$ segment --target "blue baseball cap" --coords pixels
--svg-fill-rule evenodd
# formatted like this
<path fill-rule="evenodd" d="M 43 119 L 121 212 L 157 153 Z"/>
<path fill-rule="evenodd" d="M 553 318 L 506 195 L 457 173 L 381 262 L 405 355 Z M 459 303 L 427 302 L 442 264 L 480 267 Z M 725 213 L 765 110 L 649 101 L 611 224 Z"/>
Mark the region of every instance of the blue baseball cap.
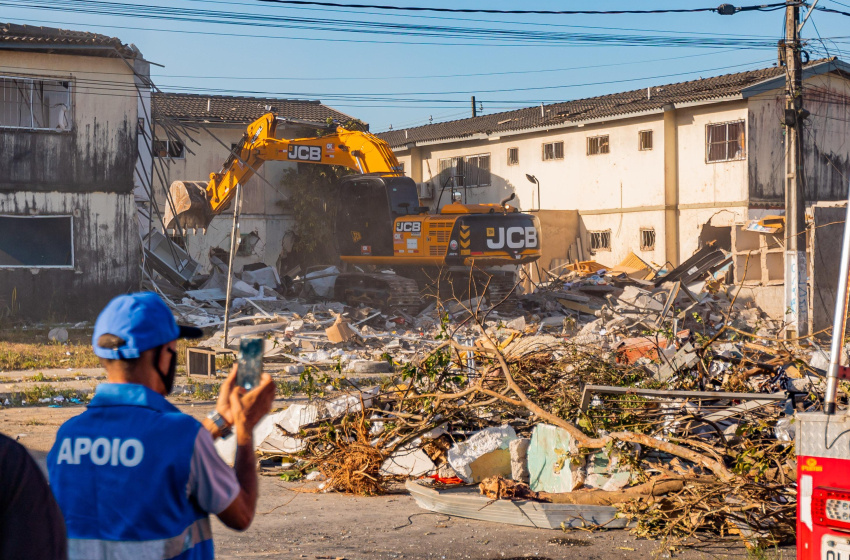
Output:
<path fill-rule="evenodd" d="M 118 296 L 110 301 L 97 318 L 93 332 L 92 343 L 95 355 L 105 359 L 131 359 L 138 358 L 142 352 L 170 342 L 179 338 L 199 338 L 203 336 L 203 331 L 195 327 L 177 325 L 171 311 L 160 297 L 152 292 L 142 292 Z M 125 341 L 121 346 L 109 348 L 100 347 L 96 341 L 105 334 L 109 334 Z"/>

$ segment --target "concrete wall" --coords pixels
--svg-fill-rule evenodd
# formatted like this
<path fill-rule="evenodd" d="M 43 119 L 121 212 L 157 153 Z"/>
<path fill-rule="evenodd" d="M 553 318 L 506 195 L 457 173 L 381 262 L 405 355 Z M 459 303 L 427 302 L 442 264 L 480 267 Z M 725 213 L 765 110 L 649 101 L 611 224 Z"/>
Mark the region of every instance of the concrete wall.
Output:
<path fill-rule="evenodd" d="M 848 180 L 850 173 L 850 81 L 834 74 L 813 76 L 804 82 L 804 107 L 812 113 L 805 122 L 803 139 L 806 185 L 806 198 L 809 205 L 817 201 L 845 200 L 847 196 Z M 750 112 L 749 123 L 750 135 L 749 148 L 756 157 L 750 158 L 749 171 L 749 195 L 751 206 L 784 209 L 784 127 L 781 123 L 784 110 L 783 91 L 775 90 L 749 99 Z"/>
<path fill-rule="evenodd" d="M 16 193 L 0 193 L 0 215 L 72 215 L 74 265 L 73 269 L 17 268 L 0 268 L 0 314 L 14 312 L 14 316 L 35 320 L 94 320 L 101 309 L 111 298 L 121 293 L 138 289 L 140 280 L 140 243 L 136 221 L 133 193 L 59 193 L 20 192 Z"/>
<path fill-rule="evenodd" d="M 0 75 L 60 79 L 71 83 L 72 125 L 68 131 L 0 129 L 0 215 L 73 215 L 73 269 L 33 268 L 0 268 L 0 309 L 30 320 L 92 320 L 107 301 L 115 295 L 139 288 L 140 247 L 133 194 L 137 146 L 138 103 L 132 70 L 121 59 L 15 51 L 0 49 Z"/>

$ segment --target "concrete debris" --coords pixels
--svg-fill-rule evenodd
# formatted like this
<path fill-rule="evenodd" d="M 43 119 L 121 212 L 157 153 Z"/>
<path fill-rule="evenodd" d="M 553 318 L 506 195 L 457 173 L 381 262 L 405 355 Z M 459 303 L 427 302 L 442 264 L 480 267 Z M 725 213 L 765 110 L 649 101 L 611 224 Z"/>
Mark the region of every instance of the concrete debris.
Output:
<path fill-rule="evenodd" d="M 218 266 L 188 291 L 177 285 L 168 301 L 177 316 L 215 331 L 202 346 L 235 348 L 241 335 L 265 338 L 264 363 L 299 393 L 299 401 L 263 420 L 254 433 L 260 455 L 284 459 L 303 474 L 315 469 L 327 478 L 324 489 L 366 494 L 383 493 L 387 481 L 431 476 L 437 484 L 495 483 L 498 502 L 511 499 L 501 491 L 524 492 L 524 501 L 546 494 L 572 500 L 592 499 L 606 506 L 605 515 L 640 528 L 644 537 L 695 533 L 689 524 L 705 517 L 676 510 L 698 493 L 737 500 L 753 513 L 746 526 L 777 539 L 793 530 L 794 494 L 783 481 L 795 476 L 786 466 L 794 436 L 793 411 L 817 409 L 829 356 L 821 340 L 809 339 L 805 348 L 782 342 L 782 324 L 762 312 L 737 286 L 726 283 L 731 261 L 727 252 L 707 245 L 677 268 L 663 269 L 632 256 L 615 267 L 589 261 L 561 265 L 526 293 L 521 290 L 497 308 L 487 295 L 467 294 L 450 301 L 424 300 L 419 308 L 332 302 L 340 269 L 328 265 L 283 282 L 275 269 L 259 263 L 245 268 L 234 280 L 230 331 L 225 345 L 222 328 L 226 276 Z M 713 513 L 699 530 L 725 532 L 725 514 Z M 687 507 L 717 512 L 725 506 L 713 498 Z M 640 505 L 617 503 L 619 498 L 647 495 Z M 223 456 L 233 456 L 228 440 L 216 444 Z M 434 508 L 440 496 L 421 490 Z M 677 499 L 665 502 L 663 494 L 679 493 Z"/>
<path fill-rule="evenodd" d="M 510 442 L 517 439 L 516 433 L 512 427 L 507 425 L 497 427 L 487 428 L 476 433 L 465 441 L 454 445 L 448 452 L 448 462 L 463 480 L 470 483 L 474 482 L 472 465 L 487 455 L 493 454 L 480 463 L 476 473 L 479 477 L 487 471 L 492 470 L 504 471 L 506 463 L 508 475 L 510 475 L 510 454 L 508 450 Z M 488 474 L 481 479 L 494 475 Z M 498 451 L 502 453 L 494 453 Z"/>

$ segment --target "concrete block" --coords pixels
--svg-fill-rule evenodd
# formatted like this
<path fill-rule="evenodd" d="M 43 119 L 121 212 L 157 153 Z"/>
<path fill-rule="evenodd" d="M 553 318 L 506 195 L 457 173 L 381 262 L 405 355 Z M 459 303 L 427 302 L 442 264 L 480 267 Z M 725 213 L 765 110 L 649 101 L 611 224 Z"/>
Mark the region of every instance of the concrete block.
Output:
<path fill-rule="evenodd" d="M 511 478 L 516 481 L 523 482 L 527 484 L 529 480 L 529 473 L 527 459 L 528 448 L 530 444 L 530 438 L 521 438 L 510 442 L 509 446 L 511 462 Z"/>
<path fill-rule="evenodd" d="M 355 360 L 351 361 L 346 369 L 348 372 L 361 374 L 372 373 L 388 373 L 391 371 L 390 364 L 385 361 Z"/>

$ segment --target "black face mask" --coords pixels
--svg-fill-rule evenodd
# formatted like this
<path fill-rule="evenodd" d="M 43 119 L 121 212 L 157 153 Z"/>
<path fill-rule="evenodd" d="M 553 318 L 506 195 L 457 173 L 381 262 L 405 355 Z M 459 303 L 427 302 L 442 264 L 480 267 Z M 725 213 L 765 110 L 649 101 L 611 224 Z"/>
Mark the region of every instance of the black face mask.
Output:
<path fill-rule="evenodd" d="M 157 352 L 155 358 L 155 368 L 165 387 L 167 396 L 172 392 L 176 374 L 177 358 L 177 354 L 169 348 L 162 346 Z M 170 352 L 171 356 L 167 373 L 163 372 L 159 367 L 162 350 Z"/>

